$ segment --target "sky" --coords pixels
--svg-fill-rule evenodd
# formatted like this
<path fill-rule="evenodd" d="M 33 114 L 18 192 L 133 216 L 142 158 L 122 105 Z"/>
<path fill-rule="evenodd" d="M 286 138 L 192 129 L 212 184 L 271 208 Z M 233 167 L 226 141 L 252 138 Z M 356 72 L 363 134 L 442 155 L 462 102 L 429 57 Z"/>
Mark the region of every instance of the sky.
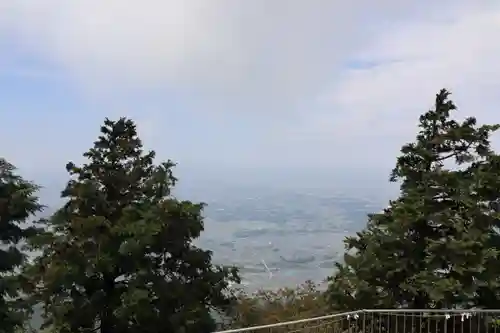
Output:
<path fill-rule="evenodd" d="M 81 154 L 90 147 L 104 118 L 130 117 L 137 122 L 140 135 L 147 148 L 156 150 L 159 159 L 174 159 L 187 177 L 206 177 L 233 172 L 236 180 L 267 172 L 272 178 L 296 170 L 295 177 L 326 173 L 339 174 L 353 172 L 369 174 L 375 170 L 389 171 L 402 144 L 414 138 L 418 116 L 432 106 L 434 96 L 441 87 L 451 90 L 459 109 L 456 117 L 476 116 L 480 122 L 499 122 L 500 46 L 496 41 L 500 31 L 500 2 L 476 0 L 407 1 L 265 0 L 144 0 L 140 1 L 122 0 L 13 0 L 0 2 L 0 110 L 2 155 L 27 174 L 42 180 L 60 177 L 68 160 L 81 161 Z"/>

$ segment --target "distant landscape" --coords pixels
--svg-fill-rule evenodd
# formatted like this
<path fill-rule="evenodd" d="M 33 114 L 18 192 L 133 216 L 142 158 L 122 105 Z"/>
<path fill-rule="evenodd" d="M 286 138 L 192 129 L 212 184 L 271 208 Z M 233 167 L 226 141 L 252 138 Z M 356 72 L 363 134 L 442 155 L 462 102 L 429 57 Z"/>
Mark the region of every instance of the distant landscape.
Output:
<path fill-rule="evenodd" d="M 335 261 L 341 260 L 344 248 L 343 239 L 347 236 L 361 230 L 367 222 L 367 214 L 380 211 L 395 194 L 396 185 L 391 186 L 384 178 L 382 173 L 365 178 L 352 176 L 360 180 L 350 186 L 350 177 L 346 176 L 343 181 L 332 179 L 322 186 L 305 187 L 301 184 L 285 186 L 284 182 L 264 185 L 263 181 L 253 180 L 256 185 L 219 183 L 182 175 L 174 195 L 194 201 L 205 202 L 205 229 L 197 243 L 201 248 L 213 250 L 215 263 L 235 265 L 239 267 L 243 277 L 243 288 L 250 290 L 295 286 L 309 279 L 320 284 L 332 271 Z M 57 189 L 62 187 L 63 181 L 52 181 L 42 192 L 46 202 L 51 206 L 59 201 Z M 271 277 L 264 263 L 272 273 Z"/>
<path fill-rule="evenodd" d="M 334 192 L 306 190 L 284 190 L 241 189 L 227 191 L 217 195 L 211 194 L 211 200 L 204 200 L 207 204 L 205 211 L 206 218 L 205 231 L 198 243 L 201 247 L 213 250 L 215 262 L 237 265 L 240 269 L 244 278 L 243 285 L 250 290 L 261 288 L 274 288 L 286 286 L 294 286 L 309 279 L 321 283 L 327 275 L 331 275 L 334 262 L 340 260 L 343 253 L 343 238 L 362 229 L 366 223 L 368 213 L 378 212 L 386 204 L 383 197 L 375 198 L 371 196 L 354 196 Z"/>

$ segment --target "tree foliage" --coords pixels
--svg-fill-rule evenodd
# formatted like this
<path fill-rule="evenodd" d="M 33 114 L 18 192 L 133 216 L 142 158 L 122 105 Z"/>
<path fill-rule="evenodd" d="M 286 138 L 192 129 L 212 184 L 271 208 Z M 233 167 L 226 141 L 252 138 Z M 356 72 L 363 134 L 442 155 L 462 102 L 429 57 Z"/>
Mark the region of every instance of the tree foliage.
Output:
<path fill-rule="evenodd" d="M 500 251 L 498 201 L 500 193 L 500 160 L 490 147 L 489 136 L 500 126 L 496 125 L 477 126 L 475 118 L 468 118 L 462 123 L 452 119 L 451 114 L 456 108 L 445 89 L 436 94 L 434 109 L 420 116 L 419 129 L 415 142 L 404 145 L 391 176 L 391 181 L 401 182 L 400 197 L 381 213 L 371 215 L 365 229 L 345 241 L 346 251 L 343 264 L 337 264 L 338 271 L 330 278 L 328 295 L 331 305 L 337 309 L 387 308 L 399 307 L 416 308 L 459 308 L 482 307 L 498 308 L 500 297 L 500 264 L 498 257 Z"/>
<path fill-rule="evenodd" d="M 0 158 L 0 281 L 0 333 L 12 333 L 24 327 L 25 314 L 22 305 L 22 301 L 19 297 L 19 285 L 15 271 L 22 265 L 25 259 L 25 255 L 19 248 L 20 243 L 36 233 L 36 229 L 32 227 L 26 227 L 26 222 L 43 208 L 39 203 L 36 194 L 38 187 L 34 184 L 25 180 L 16 173 L 15 167 L 4 159 Z"/>
<path fill-rule="evenodd" d="M 277 290 L 270 290 L 262 289 L 254 293 L 250 294 L 243 291 L 239 293 L 230 317 L 230 328 L 239 328 L 271 324 L 309 318 L 317 317 L 328 314 L 329 310 L 323 293 L 312 281 L 306 281 L 305 283 L 294 288 L 281 288 Z M 280 332 L 276 328 L 275 332 Z"/>
<path fill-rule="evenodd" d="M 44 306 L 45 326 L 50 326 L 52 332 L 90 332 L 98 330 L 103 333 L 120 332 L 211 332 L 214 326 L 213 309 L 223 309 L 233 300 L 227 289 L 229 280 L 238 281 L 236 269 L 212 265 L 211 253 L 195 246 L 192 242 L 203 230 L 202 204 L 177 200 L 171 192 L 177 181 L 172 173 L 173 163 L 169 161 L 158 165 L 152 163 L 156 153 L 144 151 L 134 123 L 130 120 L 123 118 L 116 121 L 106 120 L 101 128 L 101 134 L 90 150 L 83 155 L 88 161 L 80 167 L 70 162 L 66 167 L 71 177 L 61 195 L 66 203 L 50 218 L 39 222 L 47 231 L 32 241 L 32 248 L 42 253 L 26 271 L 32 298 Z"/>

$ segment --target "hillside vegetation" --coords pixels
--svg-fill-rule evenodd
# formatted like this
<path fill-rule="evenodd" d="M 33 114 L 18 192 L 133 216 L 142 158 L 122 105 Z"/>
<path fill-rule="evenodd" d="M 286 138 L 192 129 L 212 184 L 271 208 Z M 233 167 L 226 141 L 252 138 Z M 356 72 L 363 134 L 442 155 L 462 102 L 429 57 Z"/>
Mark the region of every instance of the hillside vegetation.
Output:
<path fill-rule="evenodd" d="M 499 125 L 478 125 L 473 117 L 458 122 L 451 117 L 456 108 L 444 89 L 436 95 L 434 108 L 421 116 L 415 141 L 404 145 L 389 179 L 401 184 L 400 196 L 391 201 L 383 212 L 368 216 L 366 228 L 345 239 L 346 252 L 329 277 L 327 291 L 321 291 L 310 281 L 294 289 L 264 290 L 250 295 L 229 286 L 240 281 L 238 269 L 212 263 L 212 253 L 192 244 L 203 231 L 203 203 L 179 200 L 171 194 L 177 181 L 173 173 L 174 162 L 154 163 L 155 152 L 144 150 L 134 122 L 130 119 L 106 120 L 101 127 L 101 134 L 84 156 L 86 161 L 83 165 L 67 164 L 68 180 L 60 195 L 64 203 L 55 213 L 27 227 L 25 223 L 44 210 L 37 197 L 38 187 L 20 176 L 14 166 L 5 160 L 0 160 L 0 256 L 0 333 L 30 331 L 29 317 L 35 304 L 42 309 L 43 329 L 55 333 L 98 332 L 105 333 L 166 332 L 201 333 L 214 331 L 221 317 L 225 327 L 242 327 L 317 316 L 339 311 L 367 308 L 500 308 L 500 157 L 490 147 L 490 136 Z M 27 260 L 27 252 L 39 253 L 33 260 Z"/>

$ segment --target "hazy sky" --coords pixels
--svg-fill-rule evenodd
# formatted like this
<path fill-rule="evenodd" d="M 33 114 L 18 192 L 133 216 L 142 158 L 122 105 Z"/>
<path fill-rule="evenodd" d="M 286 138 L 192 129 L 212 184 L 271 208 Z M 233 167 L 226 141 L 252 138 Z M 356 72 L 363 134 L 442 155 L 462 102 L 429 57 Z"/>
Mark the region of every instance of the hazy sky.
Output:
<path fill-rule="evenodd" d="M 500 67 L 500 2 L 475 0 L 408 1 L 394 0 L 362 1 L 312 0 L 141 0 L 12 0 L 0 2 L 0 124 L 1 154 L 30 174 L 58 174 L 69 159 L 78 161 L 82 152 L 92 144 L 104 117 L 130 116 L 138 122 L 140 133 L 147 147 L 155 149 L 161 158 L 170 158 L 194 170 L 202 170 L 203 166 L 253 170 L 293 168 L 333 170 L 362 170 L 391 168 L 400 145 L 414 136 L 418 115 L 430 107 L 435 93 L 443 86 L 451 89 L 460 108 L 459 116 L 477 115 L 480 122 L 500 121 L 499 105 Z"/>

